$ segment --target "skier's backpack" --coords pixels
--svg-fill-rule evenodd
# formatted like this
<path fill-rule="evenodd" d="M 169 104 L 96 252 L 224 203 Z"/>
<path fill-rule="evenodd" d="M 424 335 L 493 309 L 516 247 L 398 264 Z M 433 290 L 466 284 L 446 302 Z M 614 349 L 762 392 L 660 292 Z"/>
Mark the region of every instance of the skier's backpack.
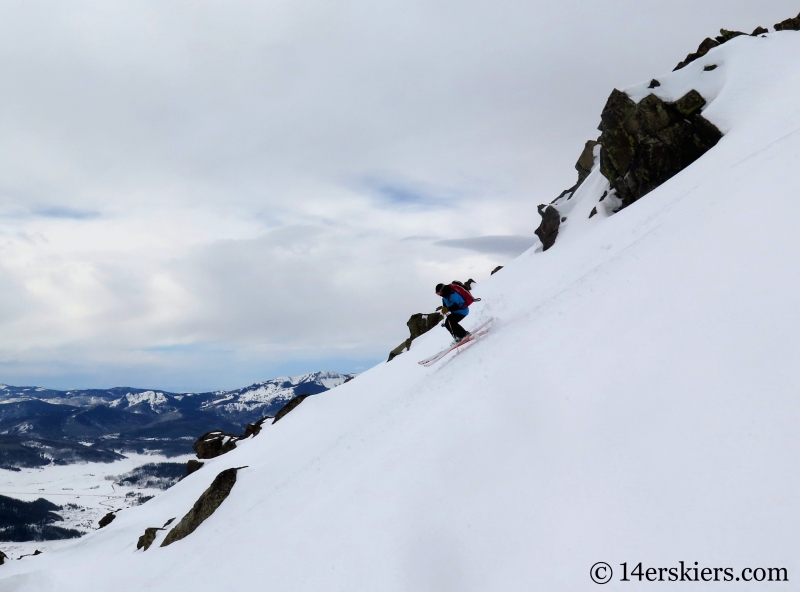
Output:
<path fill-rule="evenodd" d="M 455 283 L 451 283 L 450 287 L 453 291 L 457 293 L 463 298 L 465 303 L 464 306 L 465 308 L 471 305 L 476 299 L 472 296 L 470 292 L 463 287 Z"/>

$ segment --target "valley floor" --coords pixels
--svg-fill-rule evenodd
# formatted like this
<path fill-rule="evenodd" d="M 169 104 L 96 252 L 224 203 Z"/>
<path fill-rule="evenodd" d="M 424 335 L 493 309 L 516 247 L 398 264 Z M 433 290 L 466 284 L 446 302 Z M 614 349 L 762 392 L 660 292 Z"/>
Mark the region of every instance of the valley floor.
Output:
<path fill-rule="evenodd" d="M 180 457 L 169 457 L 158 455 L 128 454 L 126 459 L 111 463 L 88 463 L 52 466 L 14 471 L 0 469 L 0 494 L 28 502 L 43 498 L 62 507 L 57 513 L 64 519 L 55 526 L 87 532 L 97 529 L 99 519 L 109 512 L 139 505 L 152 496 L 162 493 L 161 488 L 129 486 L 117 484 L 118 477 L 146 464 L 159 463 L 184 463 L 195 455 L 187 455 Z M 0 542 L 0 550 L 13 559 L 36 550 L 46 551 L 70 544 L 71 540 L 60 541 Z"/>

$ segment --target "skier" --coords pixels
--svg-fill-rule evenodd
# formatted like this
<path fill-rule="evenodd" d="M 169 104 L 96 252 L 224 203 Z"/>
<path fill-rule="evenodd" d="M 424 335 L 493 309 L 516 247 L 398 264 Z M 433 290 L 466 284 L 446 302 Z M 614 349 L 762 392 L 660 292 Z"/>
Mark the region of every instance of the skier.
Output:
<path fill-rule="evenodd" d="M 472 334 L 467 331 L 459 324 L 469 313 L 469 305 L 474 300 L 469 296 L 469 292 L 460 286 L 452 284 L 446 285 L 439 283 L 436 287 L 436 294 L 442 297 L 443 306 L 442 313 L 446 315 L 445 326 L 454 338 L 454 343 L 459 343 Z"/>

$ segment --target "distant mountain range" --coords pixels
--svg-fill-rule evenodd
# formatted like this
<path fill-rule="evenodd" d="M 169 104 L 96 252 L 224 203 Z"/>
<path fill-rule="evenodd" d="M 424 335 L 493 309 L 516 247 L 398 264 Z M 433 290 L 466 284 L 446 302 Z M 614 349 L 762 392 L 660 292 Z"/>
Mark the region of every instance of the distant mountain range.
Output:
<path fill-rule="evenodd" d="M 194 439 L 215 428 L 237 434 L 242 432 L 244 425 L 276 412 L 287 402 L 298 395 L 316 395 L 341 384 L 353 376 L 330 372 L 318 372 L 295 377 L 283 377 L 261 382 L 237 390 L 196 393 L 178 393 L 122 387 L 101 389 L 60 391 L 36 387 L 18 387 L 0 384 L 0 468 L 14 468 L 85 461 L 110 461 L 120 457 L 117 453 L 150 451 L 173 455 L 189 453 Z"/>

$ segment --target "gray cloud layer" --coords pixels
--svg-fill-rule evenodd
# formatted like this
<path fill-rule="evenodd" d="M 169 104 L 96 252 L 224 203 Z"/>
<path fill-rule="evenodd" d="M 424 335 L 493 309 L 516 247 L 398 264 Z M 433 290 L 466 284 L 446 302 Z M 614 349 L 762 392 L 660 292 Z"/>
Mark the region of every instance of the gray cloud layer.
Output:
<path fill-rule="evenodd" d="M 600 4 L 581 1 L 417 2 L 382 0 L 233 2 L 36 2 L 9 1 L 0 6 L 0 382 L 68 386 L 110 386 L 124 383 L 175 389 L 231 387 L 282 372 L 319 369 L 325 363 L 347 372 L 379 359 L 404 336 L 406 316 L 436 306 L 429 286 L 457 277 L 480 278 L 523 248 L 539 221 L 535 207 L 574 182 L 573 165 L 585 140 L 596 136 L 599 113 L 611 89 L 664 73 L 721 26 L 749 30 L 796 14 L 794 2 L 614 0 Z"/>

